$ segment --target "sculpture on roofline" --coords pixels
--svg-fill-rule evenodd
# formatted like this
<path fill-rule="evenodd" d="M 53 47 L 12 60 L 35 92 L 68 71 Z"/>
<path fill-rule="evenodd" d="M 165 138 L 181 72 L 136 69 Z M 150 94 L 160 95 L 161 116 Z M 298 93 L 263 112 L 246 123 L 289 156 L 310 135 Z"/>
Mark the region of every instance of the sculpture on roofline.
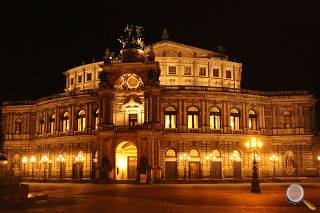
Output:
<path fill-rule="evenodd" d="M 124 30 L 123 36 L 122 34 L 119 39 L 118 39 L 121 44 L 123 49 L 131 49 L 129 48 L 143 49 L 144 45 L 144 38 L 142 37 L 143 27 L 141 26 L 127 25 Z"/>
<path fill-rule="evenodd" d="M 143 49 L 144 45 L 144 39 L 142 35 L 143 30 L 142 26 L 127 25 L 124 30 L 123 35 L 120 36 L 119 41 L 122 45 L 122 50 L 120 51 L 121 55 L 122 62 L 126 63 L 137 62 L 144 62 L 145 60 Z"/>

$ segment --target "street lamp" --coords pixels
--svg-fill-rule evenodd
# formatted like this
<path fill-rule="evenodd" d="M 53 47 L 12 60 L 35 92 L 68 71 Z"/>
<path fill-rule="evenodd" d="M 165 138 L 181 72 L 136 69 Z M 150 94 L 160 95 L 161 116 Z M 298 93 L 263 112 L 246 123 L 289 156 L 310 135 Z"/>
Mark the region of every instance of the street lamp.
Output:
<path fill-rule="evenodd" d="M 57 158 L 58 163 L 59 161 L 60 169 L 60 181 L 62 181 L 63 173 L 63 166 L 65 159 L 63 156 L 63 155 L 60 154 Z"/>
<path fill-rule="evenodd" d="M 185 153 L 184 152 L 183 156 L 180 156 L 180 160 L 184 162 L 184 180 L 186 180 L 186 169 L 187 161 L 190 161 L 190 156 L 189 156 Z"/>
<path fill-rule="evenodd" d="M 271 161 L 273 161 L 273 177 L 275 177 L 275 169 L 276 161 L 278 161 L 278 158 L 274 153 L 270 158 Z"/>
<path fill-rule="evenodd" d="M 23 174 L 24 178 L 26 175 L 25 171 L 26 163 L 28 162 L 27 157 L 23 156 L 22 160 L 23 168 Z"/>
<path fill-rule="evenodd" d="M 78 154 L 75 159 L 77 163 L 79 166 L 79 179 L 82 180 L 83 170 L 82 172 L 83 167 L 82 169 L 83 165 L 84 157 L 83 158 L 82 154 Z"/>
<path fill-rule="evenodd" d="M 261 192 L 260 187 L 257 170 L 257 160 L 259 160 L 258 153 L 261 148 L 262 148 L 263 144 L 263 143 L 259 141 L 254 137 L 249 140 L 251 141 L 245 143 L 245 145 L 249 152 L 250 151 L 251 151 L 253 155 L 253 172 L 251 186 L 251 192 L 256 193 L 257 193 Z"/>
<path fill-rule="evenodd" d="M 34 178 L 34 165 L 36 161 L 36 158 L 33 156 L 31 156 L 30 161 L 32 165 L 32 181 Z"/>
<path fill-rule="evenodd" d="M 44 155 L 41 159 L 41 161 L 44 165 L 44 179 L 47 180 L 47 166 L 48 160 L 49 160 L 47 155 Z"/>

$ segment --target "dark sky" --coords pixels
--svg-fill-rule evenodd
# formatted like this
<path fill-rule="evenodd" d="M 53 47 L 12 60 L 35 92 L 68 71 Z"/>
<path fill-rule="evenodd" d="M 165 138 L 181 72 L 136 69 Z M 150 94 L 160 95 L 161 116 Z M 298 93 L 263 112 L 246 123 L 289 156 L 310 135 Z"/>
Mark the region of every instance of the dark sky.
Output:
<path fill-rule="evenodd" d="M 38 2 L 26 1 L 25 5 L 18 4 L 1 7 L 2 43 L 0 47 L 2 60 L 0 100 L 32 99 L 61 92 L 64 87 L 64 77 L 62 72 L 76 65 L 80 65 L 84 59 L 87 64 L 94 58 L 101 59 L 105 48 L 109 47 L 114 51 L 119 49 L 117 38 L 126 24 L 132 24 L 143 25 L 145 29 L 145 39 L 147 44 L 160 40 L 163 27 L 167 28 L 171 40 L 215 51 L 217 45 L 223 45 L 226 49 L 230 59 L 235 59 L 243 63 L 244 67 L 242 88 L 265 90 L 302 89 L 315 90 L 320 88 L 320 67 L 319 63 L 320 35 L 319 31 L 320 27 L 319 7 L 311 1 L 300 1 L 296 4 L 291 1 L 268 1 L 264 3 L 260 1 L 189 1 L 150 1 L 146 2 L 138 1 L 133 1 L 129 4 L 124 1 L 115 1 L 119 4 L 107 0 L 99 2 L 89 1 L 85 4 L 78 1 L 65 1 L 61 4 L 56 1 L 46 1 Z"/>

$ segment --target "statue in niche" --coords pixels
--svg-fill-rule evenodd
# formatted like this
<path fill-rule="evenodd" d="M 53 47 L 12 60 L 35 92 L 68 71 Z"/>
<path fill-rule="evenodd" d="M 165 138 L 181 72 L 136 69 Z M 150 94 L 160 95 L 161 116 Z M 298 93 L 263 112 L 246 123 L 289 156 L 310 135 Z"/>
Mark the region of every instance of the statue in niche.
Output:
<path fill-rule="evenodd" d="M 294 161 L 293 163 L 294 159 L 293 161 L 293 155 L 292 151 L 287 151 L 285 154 L 286 158 L 285 156 L 286 168 L 294 167 Z"/>

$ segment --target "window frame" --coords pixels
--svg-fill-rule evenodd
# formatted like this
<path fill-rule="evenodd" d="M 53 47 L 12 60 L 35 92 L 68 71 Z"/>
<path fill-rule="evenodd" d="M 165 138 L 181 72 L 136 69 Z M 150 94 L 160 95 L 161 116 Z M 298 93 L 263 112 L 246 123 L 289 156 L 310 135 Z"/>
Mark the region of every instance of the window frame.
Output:
<path fill-rule="evenodd" d="M 177 75 L 177 67 L 175 66 L 168 66 L 168 75 Z M 172 69 L 171 71 L 171 68 L 174 68 L 174 73 L 171 73 Z"/>

